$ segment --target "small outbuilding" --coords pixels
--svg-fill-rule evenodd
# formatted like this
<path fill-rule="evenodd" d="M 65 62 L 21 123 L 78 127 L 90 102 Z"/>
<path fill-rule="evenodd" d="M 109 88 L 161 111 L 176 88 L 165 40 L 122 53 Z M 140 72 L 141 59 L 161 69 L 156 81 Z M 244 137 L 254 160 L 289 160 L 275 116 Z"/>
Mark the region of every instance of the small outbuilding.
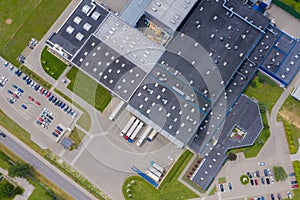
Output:
<path fill-rule="evenodd" d="M 74 143 L 70 138 L 66 137 L 64 137 L 60 144 L 66 149 L 71 149 L 71 147 L 72 147 Z"/>

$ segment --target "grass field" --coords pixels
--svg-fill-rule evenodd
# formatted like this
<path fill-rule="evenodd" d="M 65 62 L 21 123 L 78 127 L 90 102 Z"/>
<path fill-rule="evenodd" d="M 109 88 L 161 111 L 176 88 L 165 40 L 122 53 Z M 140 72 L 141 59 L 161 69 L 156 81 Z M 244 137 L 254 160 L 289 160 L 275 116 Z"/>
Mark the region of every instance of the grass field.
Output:
<path fill-rule="evenodd" d="M 30 77 L 30 78 L 38 83 L 44 88 L 48 90 L 51 90 L 49 89 L 53 86 L 50 84 L 35 73 L 31 70 L 25 66 L 23 64 L 20 68 L 23 72 L 24 73 Z"/>
<path fill-rule="evenodd" d="M 73 140 L 74 144 L 72 147 L 73 148 L 77 148 L 79 144 L 80 144 L 82 139 L 84 138 L 86 134 L 77 128 L 75 127 L 72 131 L 70 135 L 69 134 L 69 138 Z"/>
<path fill-rule="evenodd" d="M 45 47 L 42 52 L 41 57 L 41 63 L 44 70 L 47 74 L 57 80 L 67 67 L 67 64 L 66 64 L 49 52 L 47 47 Z"/>
<path fill-rule="evenodd" d="M 72 69 L 67 73 L 66 77 L 71 81 L 68 86 L 68 88 L 88 103 L 93 106 L 102 113 L 106 107 L 109 103 L 112 97 L 108 91 L 94 80 L 73 66 Z"/>
<path fill-rule="evenodd" d="M 270 113 L 277 100 L 280 96 L 283 91 L 283 89 L 281 88 L 274 82 L 268 77 L 264 75 L 260 72 L 258 72 L 257 75 L 251 82 L 244 93 L 251 98 L 253 97 L 259 101 L 259 102 L 267 107 Z"/>
<path fill-rule="evenodd" d="M 145 200 L 151 199 L 152 200 L 170 199 L 174 200 L 179 199 L 189 199 L 198 197 L 197 195 L 187 188 L 181 183 L 177 179 L 181 173 L 193 156 L 193 153 L 187 150 L 182 153 L 182 154 L 178 160 L 167 175 L 167 176 L 161 184 L 159 188 L 160 189 L 156 189 L 142 178 L 138 176 L 134 176 L 130 177 L 124 182 L 123 187 L 123 192 L 125 199 L 129 199 L 127 194 L 131 194 L 133 198 L 130 199 L 142 199 Z M 128 183 L 132 185 L 129 187 L 130 193 L 125 193 L 128 188 Z M 134 184 L 130 183 L 134 180 Z"/>
<path fill-rule="evenodd" d="M 291 96 L 288 96 L 288 97 L 280 109 L 278 116 L 278 120 L 283 121 L 285 129 L 285 131 L 287 139 L 289 145 L 290 153 L 294 154 L 298 151 L 299 147 L 298 139 L 300 138 L 300 102 L 295 99 Z"/>
<path fill-rule="evenodd" d="M 0 43 L 0 55 L 2 56 L 16 66 L 20 65 L 19 64 L 16 59 L 26 46 L 31 38 L 35 38 L 39 40 L 43 37 L 51 26 L 71 1 L 72 0 L 32 0 L 28 1 L 12 0 L 0 0 L 0 34 L 1 38 Z"/>
<path fill-rule="evenodd" d="M 75 102 L 70 98 L 63 93 L 59 90 L 55 88 L 54 91 L 61 96 L 71 103 L 83 112 L 80 118 L 77 122 L 78 125 L 87 131 L 89 131 L 91 127 L 91 118 L 89 114 L 85 109 Z"/>
<path fill-rule="evenodd" d="M 294 9 L 294 10 L 300 14 L 300 1 L 294 0 L 279 0 L 282 2 Z"/>
<path fill-rule="evenodd" d="M 296 175 L 296 179 L 299 184 L 300 180 L 300 161 L 294 161 L 292 162 L 294 169 L 294 171 Z M 295 197 L 294 195 L 293 200 L 299 200 L 300 198 L 300 188 L 293 190 Z"/>

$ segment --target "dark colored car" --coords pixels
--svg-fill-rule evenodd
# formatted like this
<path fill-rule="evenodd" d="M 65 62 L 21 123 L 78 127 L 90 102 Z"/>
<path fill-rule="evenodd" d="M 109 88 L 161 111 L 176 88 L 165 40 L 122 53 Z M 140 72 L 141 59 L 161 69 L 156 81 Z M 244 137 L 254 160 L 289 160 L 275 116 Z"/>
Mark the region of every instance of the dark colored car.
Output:
<path fill-rule="evenodd" d="M 52 99 L 52 103 L 55 103 L 57 99 L 57 97 L 55 97 Z"/>
<path fill-rule="evenodd" d="M 282 198 L 280 194 L 279 193 L 277 194 L 278 200 L 282 200 Z"/>
<path fill-rule="evenodd" d="M 256 172 L 257 177 L 259 178 L 260 177 L 260 173 L 258 169 Z"/>
<path fill-rule="evenodd" d="M 58 106 L 57 105 L 62 101 L 58 100 L 57 100 L 54 105 Z"/>
<path fill-rule="evenodd" d="M 291 184 L 297 184 L 297 181 L 291 181 Z"/>
<path fill-rule="evenodd" d="M 64 103 L 62 103 L 61 108 L 62 110 L 64 108 L 66 104 Z"/>
<path fill-rule="evenodd" d="M 46 98 L 48 98 L 51 94 L 51 92 L 49 92 L 46 94 Z"/>
<path fill-rule="evenodd" d="M 58 137 L 58 135 L 54 132 L 52 132 L 52 134 L 53 136 Z"/>
<path fill-rule="evenodd" d="M 25 74 L 22 78 L 23 81 L 25 81 L 28 76 L 26 75 Z"/>
<path fill-rule="evenodd" d="M 247 172 L 247 176 L 250 178 L 252 178 L 252 176 L 250 172 Z"/>
<path fill-rule="evenodd" d="M 47 114 L 46 115 L 49 119 L 53 120 L 53 117 L 51 115 Z"/>
<path fill-rule="evenodd" d="M 224 192 L 224 188 L 223 184 L 220 184 L 220 191 L 223 192 Z"/>
<path fill-rule="evenodd" d="M 269 178 L 266 178 L 266 182 L 269 186 L 270 182 Z"/>
<path fill-rule="evenodd" d="M 13 94 L 13 97 L 17 99 L 19 99 L 19 96 L 15 94 Z"/>
<path fill-rule="evenodd" d="M 23 104 L 20 106 L 24 109 L 27 109 L 27 106 Z"/>
<path fill-rule="evenodd" d="M 39 125 L 43 124 L 38 120 L 35 122 Z"/>
<path fill-rule="evenodd" d="M 17 88 L 19 87 L 14 84 L 12 84 L 12 87 L 16 89 L 19 89 Z"/>
<path fill-rule="evenodd" d="M 14 93 L 10 90 L 6 91 L 9 92 L 7 93 L 12 95 Z"/>
<path fill-rule="evenodd" d="M 50 96 L 48 100 L 51 101 L 53 101 L 51 100 L 55 97 L 54 96 L 55 95 Z"/>
<path fill-rule="evenodd" d="M 265 180 L 263 176 L 261 179 L 262 184 L 265 184 Z"/>
<path fill-rule="evenodd" d="M 264 175 L 266 176 L 270 175 L 269 174 L 267 169 L 264 169 Z"/>
<path fill-rule="evenodd" d="M 271 200 L 275 200 L 274 194 L 271 194 Z"/>
<path fill-rule="evenodd" d="M 256 178 L 254 181 L 256 186 L 257 184 L 258 186 L 258 180 Z"/>
<path fill-rule="evenodd" d="M 6 136 L 7 135 L 2 132 L 0 132 L 0 136 L 4 137 L 5 139 Z"/>
<path fill-rule="evenodd" d="M 289 176 L 295 176 L 295 173 L 290 173 Z"/>
<path fill-rule="evenodd" d="M 62 132 L 64 130 L 59 126 L 57 126 L 57 129 Z"/>
<path fill-rule="evenodd" d="M 64 109 L 65 112 L 68 110 L 69 106 L 66 106 Z"/>
<path fill-rule="evenodd" d="M 253 185 L 254 185 L 254 183 L 253 179 L 250 179 L 250 184 Z"/>
<path fill-rule="evenodd" d="M 18 88 L 18 90 L 20 93 L 24 93 L 24 90 L 20 88 Z"/>
<path fill-rule="evenodd" d="M 55 133 L 60 134 L 60 130 L 59 132 L 56 128 L 55 130 Z"/>

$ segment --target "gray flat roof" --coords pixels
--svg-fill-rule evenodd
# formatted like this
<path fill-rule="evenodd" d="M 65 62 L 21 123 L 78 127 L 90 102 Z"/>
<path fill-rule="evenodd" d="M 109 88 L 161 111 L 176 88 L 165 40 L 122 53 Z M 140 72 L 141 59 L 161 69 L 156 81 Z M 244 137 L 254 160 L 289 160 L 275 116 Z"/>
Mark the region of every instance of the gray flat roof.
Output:
<path fill-rule="evenodd" d="M 185 18 L 188 14 L 197 1 L 198 0 L 153 0 L 145 11 L 155 18 L 168 27 L 174 32 L 175 32 L 181 23 Z"/>
<path fill-rule="evenodd" d="M 143 70 L 111 48 L 94 36 L 91 36 L 89 39 L 76 55 L 72 61 L 77 66 L 114 93 L 124 100 L 127 101 L 142 81 L 146 74 Z"/>
<path fill-rule="evenodd" d="M 121 55 L 125 57 L 146 72 L 150 72 L 153 67 L 163 53 L 165 49 L 161 46 L 147 38 L 143 33 L 136 29 L 131 27 L 115 15 L 109 15 L 103 23 L 100 28 L 95 34 L 95 36 L 119 53 Z"/>
<path fill-rule="evenodd" d="M 242 95 L 236 103 L 236 104 L 231 111 L 226 117 L 224 127 L 220 130 L 221 136 L 218 141 L 212 149 L 204 158 L 203 162 L 198 169 L 197 169 L 192 177 L 192 180 L 201 187 L 206 190 L 219 172 L 227 157 L 226 153 L 229 149 L 252 145 L 253 144 L 263 128 L 263 126 L 260 114 L 258 103 L 252 100 L 248 96 Z M 231 139 L 230 135 L 234 127 L 237 127 L 242 130 L 246 134 L 242 140 L 235 140 Z"/>
<path fill-rule="evenodd" d="M 108 14 L 106 10 L 96 3 L 92 2 L 89 0 L 82 0 L 82 1 L 69 17 L 65 23 L 61 26 L 58 32 L 53 34 L 48 40 L 48 43 L 51 43 L 53 47 L 57 45 L 63 48 L 63 50 L 72 56 L 76 53 L 89 37 L 99 26 Z"/>
<path fill-rule="evenodd" d="M 148 7 L 152 0 L 130 0 L 129 3 L 127 3 L 126 7 L 124 7 L 120 14 L 120 18 L 121 18 L 131 26 L 134 26 L 142 15 L 143 15 L 147 7 Z"/>

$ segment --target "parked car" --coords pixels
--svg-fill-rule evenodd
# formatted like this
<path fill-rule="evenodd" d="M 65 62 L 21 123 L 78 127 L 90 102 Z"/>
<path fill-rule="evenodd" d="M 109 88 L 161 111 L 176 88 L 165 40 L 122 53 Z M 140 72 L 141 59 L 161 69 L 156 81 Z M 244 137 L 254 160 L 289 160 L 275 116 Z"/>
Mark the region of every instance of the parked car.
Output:
<path fill-rule="evenodd" d="M 254 185 L 254 183 L 253 179 L 250 179 L 250 184 L 253 185 Z"/>
<path fill-rule="evenodd" d="M 297 181 L 291 181 L 291 184 L 297 184 Z"/>
<path fill-rule="evenodd" d="M 64 108 L 66 104 L 64 103 L 62 103 L 61 108 L 62 110 Z"/>
<path fill-rule="evenodd" d="M 20 93 L 24 93 L 24 90 L 20 88 L 18 88 L 18 90 Z"/>
<path fill-rule="evenodd" d="M 257 184 L 258 186 L 258 180 L 256 178 L 254 181 L 256 186 Z"/>
<path fill-rule="evenodd" d="M 274 184 L 275 183 L 274 179 L 275 178 L 271 176 L 270 178 L 271 184 Z"/>
<path fill-rule="evenodd" d="M 290 191 L 288 191 L 287 194 L 288 198 L 291 199 L 292 199 L 292 195 Z"/>
<path fill-rule="evenodd" d="M 55 130 L 55 134 L 56 132 L 59 136 L 60 133 L 61 132 L 56 129 Z"/>
<path fill-rule="evenodd" d="M 270 169 L 266 169 L 268 170 L 268 175 L 272 175 L 272 171 Z"/>
<path fill-rule="evenodd" d="M 48 100 L 51 101 L 53 101 L 51 100 L 55 97 L 53 96 L 54 95 L 50 96 Z"/>
<path fill-rule="evenodd" d="M 19 89 L 17 88 L 19 87 L 14 84 L 12 84 L 12 87 L 16 89 Z"/>
<path fill-rule="evenodd" d="M 266 182 L 269 186 L 270 182 L 269 178 L 266 178 Z"/>
<path fill-rule="evenodd" d="M 0 136 L 4 137 L 5 139 L 6 136 L 7 135 L 2 132 L 0 132 Z"/>
<path fill-rule="evenodd" d="M 282 200 L 281 194 L 279 193 L 277 194 L 278 200 Z"/>
<path fill-rule="evenodd" d="M 220 191 L 223 192 L 224 192 L 224 188 L 223 184 L 220 184 Z"/>
<path fill-rule="evenodd" d="M 35 122 L 39 125 L 43 124 L 38 120 Z"/>
<path fill-rule="evenodd" d="M 14 104 L 14 101 L 10 98 L 7 99 L 7 100 L 10 104 Z"/>
<path fill-rule="evenodd" d="M 292 185 L 292 189 L 293 188 L 297 189 L 298 188 L 298 184 L 294 184 L 296 185 Z"/>
<path fill-rule="evenodd" d="M 10 90 L 6 91 L 8 92 L 8 94 L 12 95 L 14 93 Z"/>
<path fill-rule="evenodd" d="M 262 184 L 265 184 L 265 180 L 264 177 L 261 177 L 261 180 Z"/>
<path fill-rule="evenodd" d="M 290 173 L 289 176 L 295 176 L 295 173 Z"/>
<path fill-rule="evenodd" d="M 27 109 L 27 106 L 23 104 L 20 106 L 24 109 Z"/>
<path fill-rule="evenodd" d="M 58 137 L 58 135 L 54 132 L 52 132 L 52 134 L 53 136 Z"/>
<path fill-rule="evenodd" d="M 275 198 L 274 194 L 271 194 L 271 200 L 275 200 Z"/>
<path fill-rule="evenodd" d="M 260 166 L 264 166 L 266 164 L 263 162 L 258 162 L 259 167 Z"/>
<path fill-rule="evenodd" d="M 51 94 L 51 92 L 49 92 L 46 94 L 46 98 L 48 98 Z"/>
<path fill-rule="evenodd" d="M 260 177 L 260 173 L 258 169 L 256 172 L 257 177 L 259 178 Z"/>
<path fill-rule="evenodd" d="M 64 130 L 59 126 L 57 126 L 57 129 L 61 132 Z"/>
<path fill-rule="evenodd" d="M 30 96 L 28 96 L 28 99 L 32 101 L 34 101 L 34 98 Z"/>
<path fill-rule="evenodd" d="M 38 101 L 35 101 L 35 104 L 39 106 L 42 104 Z"/>
<path fill-rule="evenodd" d="M 228 183 L 228 187 L 231 192 L 232 189 L 232 184 L 230 183 Z"/>
<path fill-rule="evenodd" d="M 269 174 L 267 169 L 264 169 L 264 175 L 266 176 L 270 175 Z"/>
<path fill-rule="evenodd" d="M 17 99 L 19 99 L 19 96 L 15 94 L 13 94 L 13 97 Z"/>

